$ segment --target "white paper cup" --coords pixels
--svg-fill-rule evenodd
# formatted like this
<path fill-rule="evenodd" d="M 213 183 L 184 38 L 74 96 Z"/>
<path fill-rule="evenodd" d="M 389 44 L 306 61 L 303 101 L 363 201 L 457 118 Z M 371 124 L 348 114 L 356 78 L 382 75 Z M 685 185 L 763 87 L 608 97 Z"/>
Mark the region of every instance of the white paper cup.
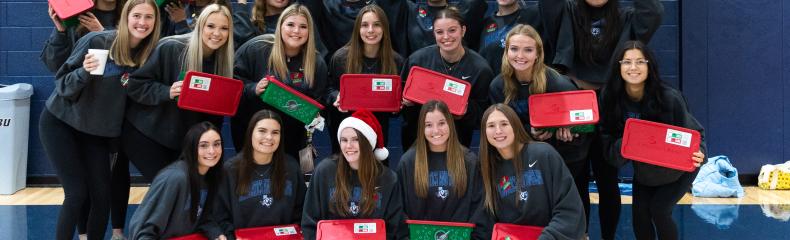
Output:
<path fill-rule="evenodd" d="M 97 68 L 90 72 L 91 75 L 103 75 L 104 73 L 106 62 L 109 54 L 109 50 L 101 49 L 89 49 L 88 52 L 89 54 L 93 54 L 93 58 L 97 59 L 98 60 L 98 64 Z"/>

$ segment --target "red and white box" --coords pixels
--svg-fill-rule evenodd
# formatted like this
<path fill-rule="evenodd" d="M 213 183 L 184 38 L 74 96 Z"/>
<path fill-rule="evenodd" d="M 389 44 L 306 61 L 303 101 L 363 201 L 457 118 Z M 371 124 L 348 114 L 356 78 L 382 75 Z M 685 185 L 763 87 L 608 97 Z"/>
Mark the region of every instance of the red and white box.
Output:
<path fill-rule="evenodd" d="M 401 104 L 401 80 L 399 76 L 395 75 L 369 74 L 343 74 L 340 79 L 340 97 L 339 104 L 341 109 L 355 111 L 363 108 L 373 112 L 399 112 Z"/>
<path fill-rule="evenodd" d="M 626 121 L 621 147 L 621 154 L 624 158 L 655 165 L 688 172 L 693 172 L 696 168 L 692 159 L 692 154 L 700 150 L 701 136 L 698 131 L 666 124 L 631 118 Z"/>
<path fill-rule="evenodd" d="M 180 95 L 178 98 L 178 107 L 184 109 L 216 115 L 228 116 L 232 116 L 236 114 L 243 89 L 243 82 L 239 80 L 211 74 L 199 72 L 190 71 L 185 74 Z"/>
<path fill-rule="evenodd" d="M 410 71 L 404 90 L 403 98 L 421 104 L 423 104 L 433 99 L 442 101 L 447 104 L 451 113 L 455 115 L 463 115 L 466 111 L 471 90 L 471 85 L 469 82 L 455 78 L 455 77 L 443 74 L 424 68 L 417 66 L 413 66 Z"/>

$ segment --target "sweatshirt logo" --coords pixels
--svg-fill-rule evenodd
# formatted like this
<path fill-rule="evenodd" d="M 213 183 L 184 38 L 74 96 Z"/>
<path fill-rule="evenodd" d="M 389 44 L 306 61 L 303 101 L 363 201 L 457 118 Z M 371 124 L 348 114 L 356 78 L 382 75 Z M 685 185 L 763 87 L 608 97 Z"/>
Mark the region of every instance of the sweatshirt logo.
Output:
<path fill-rule="evenodd" d="M 260 202 L 262 206 L 268 207 L 267 208 L 271 206 L 273 202 L 273 198 L 267 195 L 263 195 Z"/>
<path fill-rule="evenodd" d="M 298 87 L 302 85 L 304 80 L 304 74 L 301 72 L 292 72 L 294 73 L 290 73 L 291 82 L 293 85 Z"/>
<path fill-rule="evenodd" d="M 496 23 L 492 23 L 486 27 L 486 32 L 490 33 L 491 32 L 496 31 L 497 27 Z"/>
<path fill-rule="evenodd" d="M 419 9 L 418 7 L 418 13 L 419 17 L 422 17 L 423 18 L 427 16 L 427 11 L 424 9 L 420 7 Z"/>
<path fill-rule="evenodd" d="M 524 190 L 526 191 L 520 191 L 519 197 L 520 201 L 527 201 L 527 200 L 529 196 L 528 191 Z"/>
<path fill-rule="evenodd" d="M 349 211 L 351 214 L 355 216 L 358 215 L 359 211 L 359 206 L 355 203 L 357 202 L 350 202 Z"/>
<path fill-rule="evenodd" d="M 129 73 L 128 72 L 124 72 L 120 79 L 121 86 L 125 88 L 128 86 L 129 77 Z"/>
<path fill-rule="evenodd" d="M 443 200 L 447 198 L 450 192 L 442 187 L 438 187 L 436 194 L 437 197 L 443 199 Z"/>
<path fill-rule="evenodd" d="M 507 195 L 511 192 L 512 192 L 515 186 L 514 177 L 510 176 L 503 176 L 501 179 L 499 184 L 500 190 L 502 196 Z"/>

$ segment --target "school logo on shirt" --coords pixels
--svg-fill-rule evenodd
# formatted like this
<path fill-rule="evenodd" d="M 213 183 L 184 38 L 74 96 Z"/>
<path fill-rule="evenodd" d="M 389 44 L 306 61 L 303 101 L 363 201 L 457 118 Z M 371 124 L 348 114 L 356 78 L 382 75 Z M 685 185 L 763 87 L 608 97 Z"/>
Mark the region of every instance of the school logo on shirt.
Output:
<path fill-rule="evenodd" d="M 262 206 L 268 207 L 267 208 L 271 206 L 273 202 L 273 198 L 267 195 L 263 195 L 260 202 Z"/>
<path fill-rule="evenodd" d="M 666 138 L 665 142 L 671 144 L 686 147 L 690 147 L 692 135 L 689 133 L 675 130 L 671 129 L 668 129 L 666 134 Z"/>
<path fill-rule="evenodd" d="M 515 177 L 513 176 L 503 176 L 500 181 L 499 185 L 500 191 L 500 197 L 504 197 L 512 193 L 515 189 Z"/>
<path fill-rule="evenodd" d="M 521 191 L 519 195 L 519 200 L 522 201 L 527 201 L 527 200 L 529 196 L 528 191 L 524 190 L 526 191 Z"/>
<path fill-rule="evenodd" d="M 444 85 L 443 90 L 447 92 L 461 96 L 463 96 L 465 91 L 466 85 L 463 84 L 449 79 L 446 79 Z"/>
<path fill-rule="evenodd" d="M 486 27 L 486 32 L 491 32 L 496 31 L 497 27 L 496 23 L 492 23 Z"/>
<path fill-rule="evenodd" d="M 438 187 L 436 194 L 437 197 L 443 199 L 443 200 L 447 198 L 450 192 L 442 187 Z"/>
<path fill-rule="evenodd" d="M 304 80 L 304 74 L 301 72 L 292 72 L 291 74 L 290 72 L 291 83 L 295 86 L 299 87 L 303 84 Z"/>
<path fill-rule="evenodd" d="M 121 86 L 125 88 L 128 86 L 129 77 L 129 73 L 128 72 L 124 72 L 120 79 Z"/>
<path fill-rule="evenodd" d="M 423 18 L 427 16 L 427 11 L 421 7 L 419 8 L 418 9 L 418 13 L 419 17 Z"/>
<path fill-rule="evenodd" d="M 204 91 L 209 91 L 211 80 L 210 78 L 197 76 L 193 76 L 190 81 L 189 88 L 192 89 Z"/>
<path fill-rule="evenodd" d="M 359 211 L 359 207 L 356 202 L 352 202 L 354 201 L 350 202 L 349 211 L 351 214 L 355 216 L 358 215 Z"/>

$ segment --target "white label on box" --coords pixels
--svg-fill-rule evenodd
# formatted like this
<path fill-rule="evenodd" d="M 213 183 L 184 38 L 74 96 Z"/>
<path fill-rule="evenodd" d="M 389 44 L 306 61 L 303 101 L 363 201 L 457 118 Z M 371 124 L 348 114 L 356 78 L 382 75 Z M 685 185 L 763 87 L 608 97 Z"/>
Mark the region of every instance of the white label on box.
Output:
<path fill-rule="evenodd" d="M 587 109 L 583 110 L 574 110 L 570 111 L 570 121 L 573 122 L 583 122 L 592 121 L 593 119 L 593 113 L 592 109 Z"/>
<path fill-rule="evenodd" d="M 374 223 L 354 223 L 354 233 L 357 234 L 361 234 L 376 233 L 376 224 Z"/>
<path fill-rule="evenodd" d="M 372 81 L 372 91 L 376 92 L 380 91 L 391 92 L 393 88 L 392 83 L 392 79 L 373 78 Z"/>
<path fill-rule="evenodd" d="M 210 78 L 197 76 L 193 76 L 190 81 L 189 89 L 193 89 L 205 91 L 209 91 L 211 79 Z"/>
<path fill-rule="evenodd" d="M 666 137 L 665 142 L 671 144 L 685 147 L 689 148 L 691 144 L 692 134 L 690 133 L 675 130 L 671 129 L 667 129 Z"/>
<path fill-rule="evenodd" d="M 466 85 L 463 84 L 459 82 L 448 79 L 446 79 L 444 85 L 443 90 L 447 92 L 461 96 L 463 96 L 465 91 Z"/>
<path fill-rule="evenodd" d="M 281 227 L 279 228 L 274 228 L 275 235 L 278 236 L 296 235 L 297 233 L 295 227 Z"/>

